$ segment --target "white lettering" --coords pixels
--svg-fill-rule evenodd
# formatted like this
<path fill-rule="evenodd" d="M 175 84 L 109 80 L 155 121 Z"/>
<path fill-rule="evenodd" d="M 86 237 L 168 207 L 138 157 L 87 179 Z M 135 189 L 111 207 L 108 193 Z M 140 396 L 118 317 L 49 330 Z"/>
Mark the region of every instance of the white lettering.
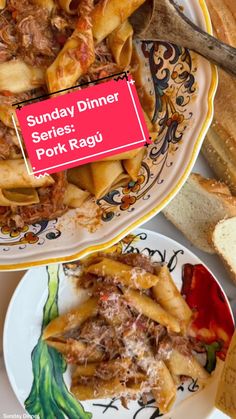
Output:
<path fill-rule="evenodd" d="M 64 135 L 64 129 L 61 127 L 59 127 L 56 131 L 57 135 L 60 136 Z"/>
<path fill-rule="evenodd" d="M 87 146 L 87 143 L 85 139 L 80 139 L 79 144 L 80 147 L 82 148 Z"/>
<path fill-rule="evenodd" d="M 66 107 L 67 111 L 72 118 L 74 117 L 74 109 L 75 111 L 74 107 L 75 108 L 73 105 L 71 108 L 67 108 Z"/>
<path fill-rule="evenodd" d="M 45 141 L 49 139 L 55 138 L 59 136 L 63 136 L 63 135 L 71 133 L 73 125 L 72 126 L 68 125 L 67 124 L 64 128 L 62 127 L 55 128 L 53 125 L 52 129 L 46 132 L 42 132 L 41 134 L 38 132 L 33 132 L 32 135 L 33 141 L 34 143 L 38 143 L 42 140 L 43 141 Z"/>
<path fill-rule="evenodd" d="M 95 146 L 96 142 L 94 136 L 89 136 L 91 137 L 87 137 L 87 144 L 89 148 L 93 148 Z"/>
<path fill-rule="evenodd" d="M 30 126 L 40 125 L 46 122 L 51 122 L 51 121 L 70 116 L 73 118 L 74 116 L 74 110 L 75 108 L 76 107 L 72 106 L 69 108 L 70 107 L 59 109 L 57 107 L 50 113 L 46 113 L 41 115 L 35 116 L 31 115 L 27 116 L 27 118 L 28 126 L 32 127 Z"/>
<path fill-rule="evenodd" d="M 39 143 L 41 139 L 39 133 L 37 132 L 33 132 L 35 133 L 32 133 L 33 142 L 35 143 Z"/>
<path fill-rule="evenodd" d="M 45 154 L 45 150 L 42 148 L 38 149 L 37 148 L 36 152 L 38 160 L 41 160 L 41 156 Z"/>
<path fill-rule="evenodd" d="M 95 147 L 96 143 L 99 143 L 103 141 L 103 137 L 101 133 L 98 130 L 97 133 L 95 135 L 87 137 L 86 139 L 83 138 L 79 140 L 79 147 L 75 147 L 77 148 L 81 147 L 82 148 L 88 146 L 90 148 L 91 148 Z M 71 141 L 75 141 L 77 140 L 73 140 Z"/>
<path fill-rule="evenodd" d="M 56 156 L 58 154 L 63 154 L 63 152 L 67 152 L 67 150 L 64 143 L 62 146 L 61 143 L 57 143 L 59 144 L 55 147 L 54 148 Z"/>
<path fill-rule="evenodd" d="M 118 102 L 118 97 L 119 93 L 114 93 L 115 101 Z"/>
<path fill-rule="evenodd" d="M 74 125 L 69 126 L 71 125 L 67 125 L 64 127 L 65 133 L 66 134 L 72 133 L 71 132 L 74 127 Z"/>
<path fill-rule="evenodd" d="M 51 118 L 55 120 L 59 118 L 60 118 L 59 110 L 57 109 L 59 108 L 55 108 L 55 109 L 51 114 Z M 64 116 L 62 115 L 61 115 L 62 118 Z"/>
<path fill-rule="evenodd" d="M 26 117 L 28 124 L 28 126 L 32 127 L 36 125 L 36 123 L 33 115 L 29 115 L 28 117 L 27 115 L 27 119 Z"/>
<path fill-rule="evenodd" d="M 69 141 L 69 145 L 72 151 L 75 149 L 73 148 L 77 149 L 81 148 L 79 147 L 77 139 L 70 139 Z"/>
<path fill-rule="evenodd" d="M 57 148 L 56 146 L 54 150 L 52 149 L 48 149 L 46 150 L 46 154 L 48 157 L 52 157 L 54 155 L 54 151 L 56 155 L 57 153 Z"/>
<path fill-rule="evenodd" d="M 67 152 L 67 150 L 65 146 L 65 144 L 58 143 L 55 147 L 51 148 L 44 149 L 42 148 L 36 150 L 36 153 L 38 160 L 41 160 L 41 156 L 44 155 L 45 155 L 48 157 L 52 157 L 55 155 L 62 154 L 65 152 Z"/>
<path fill-rule="evenodd" d="M 105 96 L 107 97 L 102 97 L 94 99 L 89 100 L 87 97 L 85 101 L 83 100 L 77 102 L 77 105 L 79 112 L 83 112 L 87 110 L 88 109 L 94 109 L 94 108 L 109 104 L 113 103 L 118 101 L 118 97 L 119 93 L 117 91 L 116 93 Z"/>
<path fill-rule="evenodd" d="M 107 98 L 107 102 L 109 103 L 113 103 L 115 99 L 114 100 L 114 95 L 108 95 Z"/>
<path fill-rule="evenodd" d="M 102 134 L 98 131 L 96 135 L 95 136 L 97 142 L 102 142 L 103 140 Z"/>
<path fill-rule="evenodd" d="M 87 105 L 85 101 L 79 101 L 78 100 L 77 105 L 79 112 L 82 112 L 86 110 L 87 109 Z"/>

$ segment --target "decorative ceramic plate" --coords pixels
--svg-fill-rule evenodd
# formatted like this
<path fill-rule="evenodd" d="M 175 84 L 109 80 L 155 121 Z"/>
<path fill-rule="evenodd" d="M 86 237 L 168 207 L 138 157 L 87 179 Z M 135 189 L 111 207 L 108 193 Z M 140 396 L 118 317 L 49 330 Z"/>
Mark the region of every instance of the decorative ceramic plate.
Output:
<path fill-rule="evenodd" d="M 32 417 L 42 419 L 87 419 L 91 417 L 99 419 L 154 419 L 162 415 L 154 404 L 154 400 L 150 400 L 146 406 L 140 401 L 133 401 L 129 403 L 129 410 L 123 407 L 118 399 L 102 400 L 97 400 L 81 403 L 76 401 L 68 389 L 70 385 L 70 373 L 60 354 L 54 349 L 49 347 L 41 338 L 42 330 L 52 319 L 74 307 L 78 306 L 81 300 L 81 292 L 76 291 L 75 284 L 64 272 L 63 265 L 54 265 L 29 270 L 17 288 L 11 301 L 6 318 L 4 333 L 4 354 L 7 372 L 14 391 L 20 402 Z M 177 400 L 170 414 L 165 415 L 166 418 L 179 419 L 185 417 L 193 419 L 206 418 L 213 408 L 218 376 L 234 330 L 234 325 L 232 313 L 225 295 L 217 281 L 197 257 L 181 245 L 166 237 L 146 230 L 139 230 L 127 236 L 109 250 L 121 253 L 139 252 L 149 256 L 155 261 L 167 263 L 177 287 L 184 291 L 187 302 L 194 311 L 194 315 L 191 327 L 194 332 L 205 344 L 207 356 L 205 367 L 213 375 L 204 390 L 199 391 L 198 381 L 191 379 L 180 384 L 177 393 Z"/>
<path fill-rule="evenodd" d="M 147 155 L 143 163 L 137 182 L 130 182 L 127 187 L 114 190 L 97 202 L 102 214 L 96 219 L 97 229 L 92 233 L 88 232 L 86 228 L 80 226 L 78 215 L 75 210 L 69 212 L 58 220 L 44 221 L 15 230 L 11 230 L 6 226 L 0 225 L 0 270 L 6 270 L 21 269 L 54 262 L 73 260 L 93 251 L 105 248 L 113 244 L 154 215 L 163 209 L 179 190 L 187 178 L 195 162 L 205 135 L 211 122 L 213 111 L 213 99 L 217 84 L 217 76 L 215 67 L 209 64 L 206 60 L 187 50 L 164 42 L 148 43 L 139 43 L 140 54 L 145 63 L 146 71 L 145 83 L 149 90 L 150 97 L 154 99 L 153 121 L 158 126 L 158 133 L 156 141 L 147 149 Z M 186 14 L 201 27 L 211 32 L 211 26 L 207 10 L 203 0 L 181 0 L 180 3 L 184 8 Z"/>

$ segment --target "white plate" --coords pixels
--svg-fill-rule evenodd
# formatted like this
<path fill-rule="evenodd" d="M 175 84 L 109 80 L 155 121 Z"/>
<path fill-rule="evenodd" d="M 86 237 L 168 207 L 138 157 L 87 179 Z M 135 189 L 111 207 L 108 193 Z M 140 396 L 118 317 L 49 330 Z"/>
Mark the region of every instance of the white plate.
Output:
<path fill-rule="evenodd" d="M 23 406 L 30 393 L 34 377 L 36 388 L 42 390 L 43 385 L 47 385 L 47 379 L 42 379 L 50 363 L 51 355 L 41 359 L 41 370 L 39 370 L 38 352 L 42 343 L 40 337 L 42 328 L 43 312 L 50 290 L 51 302 L 55 304 L 54 309 L 59 308 L 59 313 L 63 313 L 76 306 L 81 300 L 81 295 L 76 294 L 71 280 L 65 277 L 62 265 L 54 265 L 54 270 L 60 273 L 50 280 L 50 285 L 48 289 L 48 272 L 46 267 L 35 268 L 28 271 L 16 290 L 11 301 L 6 318 L 4 332 L 4 354 L 7 373 L 13 389 L 18 399 Z M 180 289 L 183 282 L 181 281 L 183 264 L 199 265 L 201 261 L 187 249 L 171 239 L 147 230 L 139 230 L 128 236 L 111 249 L 120 252 L 141 252 L 152 256 L 154 261 L 168 262 L 175 282 Z M 213 409 L 218 370 L 213 373 L 212 380 L 205 390 L 197 392 L 197 384 L 189 380 L 178 392 L 178 401 L 171 413 L 165 416 L 166 418 L 179 419 L 184 417 L 194 419 L 204 419 Z M 128 410 L 124 409 L 119 401 L 102 400 L 91 402 L 83 402 L 84 409 L 88 412 L 92 412 L 94 419 L 154 419 L 160 414 L 153 404 L 145 408 L 139 402 L 131 402 Z M 215 298 L 222 304 L 220 312 L 220 320 L 224 319 L 230 331 L 229 335 L 233 333 L 234 324 L 232 314 L 224 293 L 215 279 L 211 276 L 210 283 L 204 291 L 204 297 L 207 301 L 206 310 L 211 310 L 211 304 Z M 70 396 L 63 384 L 61 365 L 50 372 L 50 377 L 55 380 L 55 370 L 57 371 L 56 380 L 65 391 L 64 402 L 67 406 L 72 402 L 68 400 Z M 59 402 L 52 390 L 53 386 L 47 389 L 47 397 L 41 402 L 45 409 L 45 401 L 53 400 L 58 409 Z M 31 393 L 31 414 L 37 413 L 37 398 Z M 70 385 L 70 375 L 68 369 L 64 375 L 65 384 Z M 33 378 L 32 365 L 32 352 L 34 361 L 35 375 Z M 68 415 L 69 419 L 79 419 L 78 412 L 76 416 Z M 50 415 L 40 416 L 40 419 L 51 419 Z M 60 419 L 58 413 L 55 418 Z M 84 419 L 87 416 L 80 416 Z"/>
<path fill-rule="evenodd" d="M 176 194 L 187 178 L 195 162 L 205 135 L 212 119 L 213 111 L 213 100 L 217 84 L 217 76 L 216 69 L 201 57 L 165 43 L 155 43 L 158 51 L 154 51 L 153 44 L 149 44 L 141 53 L 145 61 L 147 72 L 145 82 L 150 90 L 150 95 L 154 95 L 157 111 L 152 115 L 159 125 L 161 131 L 155 143 L 148 148 L 147 156 L 143 163 L 137 184 L 130 183 L 127 188 L 121 188 L 111 192 L 105 197 L 98 201 L 104 215 L 100 218 L 100 227 L 93 233 L 89 233 L 86 229 L 79 226 L 76 215 L 76 211 L 71 211 L 59 219 L 48 222 L 44 221 L 11 232 L 5 225 L 0 225 L 0 270 L 24 269 L 38 265 L 72 260 L 96 250 L 100 250 L 113 244 L 161 210 Z M 211 26 L 209 16 L 203 0 L 181 0 L 180 2 L 188 16 L 201 27 L 211 32 Z M 157 69 L 160 57 L 163 61 L 161 68 Z M 160 101 L 163 105 L 160 112 Z"/>

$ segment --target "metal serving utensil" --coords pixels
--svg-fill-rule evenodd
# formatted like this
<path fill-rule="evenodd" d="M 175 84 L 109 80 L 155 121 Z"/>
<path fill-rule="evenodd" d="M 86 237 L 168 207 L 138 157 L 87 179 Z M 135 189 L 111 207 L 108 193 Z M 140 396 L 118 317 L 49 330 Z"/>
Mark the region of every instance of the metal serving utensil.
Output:
<path fill-rule="evenodd" d="M 135 37 L 144 40 L 161 40 L 179 45 L 187 48 L 196 52 L 223 69 L 232 75 L 236 76 L 236 49 L 218 40 L 201 29 L 185 16 L 181 9 L 174 0 L 147 0 L 133 15 L 131 20 L 135 33 Z"/>

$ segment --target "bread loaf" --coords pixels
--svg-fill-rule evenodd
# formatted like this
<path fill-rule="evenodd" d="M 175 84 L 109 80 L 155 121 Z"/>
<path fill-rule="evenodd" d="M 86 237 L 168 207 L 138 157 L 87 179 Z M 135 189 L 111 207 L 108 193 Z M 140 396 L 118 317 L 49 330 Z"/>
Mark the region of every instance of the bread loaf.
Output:
<path fill-rule="evenodd" d="M 212 125 L 202 147 L 202 151 L 217 178 L 225 182 L 231 190 L 236 196 L 236 125 L 235 121 L 236 115 L 236 79 L 230 76 L 222 70 L 219 70 L 219 84 L 215 99 L 215 112 Z M 207 3 L 211 17 L 215 34 L 219 39 L 236 47 L 236 0 L 207 0 Z"/>

